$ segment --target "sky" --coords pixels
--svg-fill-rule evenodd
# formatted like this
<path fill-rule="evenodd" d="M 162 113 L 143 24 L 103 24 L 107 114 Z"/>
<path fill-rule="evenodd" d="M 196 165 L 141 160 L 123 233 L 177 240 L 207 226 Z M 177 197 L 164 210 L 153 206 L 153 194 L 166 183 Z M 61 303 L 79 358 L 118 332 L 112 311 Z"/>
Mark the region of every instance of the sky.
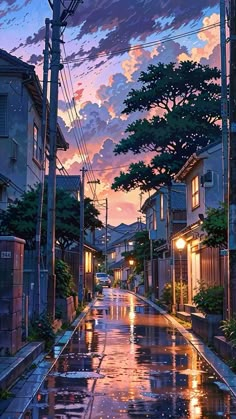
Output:
<path fill-rule="evenodd" d="M 139 189 L 128 193 L 111 191 L 111 184 L 120 171 L 127 171 L 130 163 L 145 159 L 145 155 L 135 155 L 129 154 L 117 156 L 113 153 L 114 146 L 122 139 L 126 137 L 125 128 L 141 114 L 121 115 L 123 103 L 131 89 L 140 87 L 138 80 L 141 71 L 145 71 L 150 64 L 177 62 L 188 59 L 212 66 L 220 67 L 220 29 L 219 0 L 84 0 L 77 8 L 74 14 L 67 18 L 67 24 L 63 31 L 63 42 L 61 46 L 61 60 L 65 67 L 60 72 L 58 120 L 69 146 L 69 150 L 58 154 L 58 173 L 80 175 L 86 158 L 88 171 L 86 172 L 85 195 L 95 199 L 96 205 L 101 212 L 101 219 L 104 215 L 106 198 L 108 199 L 108 223 L 115 226 L 123 222 L 128 224 L 136 221 L 141 215 L 140 206 L 149 195 L 140 195 Z M 0 0 L 0 30 L 1 48 L 28 63 L 34 65 L 38 77 L 42 81 L 43 56 L 46 18 L 52 19 L 52 11 L 48 0 Z M 71 0 L 61 0 L 61 10 L 69 6 Z"/>

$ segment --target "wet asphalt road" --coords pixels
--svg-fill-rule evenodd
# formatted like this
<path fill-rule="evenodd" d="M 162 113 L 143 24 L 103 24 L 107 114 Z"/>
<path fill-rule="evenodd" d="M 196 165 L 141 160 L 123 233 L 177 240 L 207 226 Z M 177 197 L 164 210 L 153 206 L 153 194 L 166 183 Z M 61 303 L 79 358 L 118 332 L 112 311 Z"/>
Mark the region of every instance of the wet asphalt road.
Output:
<path fill-rule="evenodd" d="M 44 382 L 26 413 L 25 418 L 64 419 L 146 418 L 236 418 L 235 400 L 231 396 L 228 390 L 206 363 L 202 361 L 196 351 L 168 321 L 164 316 L 134 295 L 122 290 L 104 288 L 104 299 L 98 300 L 78 327 L 68 344 Z"/>

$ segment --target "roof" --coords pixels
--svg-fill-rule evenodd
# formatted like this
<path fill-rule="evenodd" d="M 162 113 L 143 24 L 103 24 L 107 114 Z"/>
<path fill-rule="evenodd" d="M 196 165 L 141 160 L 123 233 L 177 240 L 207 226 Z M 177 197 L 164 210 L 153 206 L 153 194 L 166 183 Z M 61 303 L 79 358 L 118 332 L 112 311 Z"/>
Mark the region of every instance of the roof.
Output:
<path fill-rule="evenodd" d="M 127 232 L 127 233 L 123 235 L 119 238 L 111 243 L 110 244 L 108 247 L 108 250 L 113 248 L 117 245 L 122 244 L 120 243 L 124 243 L 133 239 L 134 239 L 135 235 L 136 234 L 138 230 L 135 231 L 129 232 Z"/>
<path fill-rule="evenodd" d="M 171 188 L 171 193 L 172 209 L 175 210 L 182 209 L 186 209 L 186 187 L 184 183 L 181 183 L 173 182 Z M 161 194 L 167 194 L 168 192 L 168 187 L 166 186 L 161 186 L 155 193 L 145 200 L 145 201 L 141 208 L 141 211 L 145 213 L 147 209 L 152 207 L 154 202 L 155 202 L 156 197 Z"/>
<path fill-rule="evenodd" d="M 77 193 L 80 189 L 80 176 L 78 175 L 57 175 L 56 178 L 56 184 L 58 189 L 62 189 L 67 191 L 70 192 L 75 192 Z"/>
<path fill-rule="evenodd" d="M 42 87 L 34 69 L 34 66 L 24 62 L 20 59 L 12 55 L 1 49 L 0 50 L 0 59 L 1 63 L 0 68 L 0 76 L 14 74 L 22 77 L 25 86 L 29 92 L 34 102 L 36 108 L 39 115 L 42 116 L 42 112 L 43 94 Z M 59 125 L 57 125 L 57 149 L 67 150 L 69 147 L 69 145 L 66 141 L 62 132 Z M 47 135 L 49 137 L 49 123 L 47 123 L 48 130 Z M 50 104 L 47 102 L 48 111 Z"/>
<path fill-rule="evenodd" d="M 124 258 L 120 259 L 119 261 L 115 262 L 114 263 L 109 265 L 109 269 L 113 270 L 122 268 L 124 264 L 125 260 Z"/>
<path fill-rule="evenodd" d="M 175 176 L 175 180 L 180 181 L 180 182 L 184 180 L 188 174 L 197 163 L 198 162 L 204 159 L 209 157 L 209 151 L 212 150 L 217 147 L 218 149 L 222 144 L 222 140 L 218 140 L 212 143 L 211 143 L 205 147 L 198 150 L 194 153 L 192 154 L 179 171 Z"/>

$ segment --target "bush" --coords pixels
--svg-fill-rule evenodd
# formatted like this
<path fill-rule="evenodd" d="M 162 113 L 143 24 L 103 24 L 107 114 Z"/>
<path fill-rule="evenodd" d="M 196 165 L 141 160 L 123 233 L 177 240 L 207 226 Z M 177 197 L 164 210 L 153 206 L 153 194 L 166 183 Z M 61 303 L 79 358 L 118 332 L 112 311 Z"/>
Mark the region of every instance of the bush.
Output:
<path fill-rule="evenodd" d="M 103 288 L 101 284 L 96 284 L 95 287 L 95 292 L 99 292 L 97 293 L 101 294 L 103 293 Z"/>
<path fill-rule="evenodd" d="M 223 306 L 224 288 L 221 286 L 211 286 L 213 287 L 204 288 L 204 287 L 200 289 L 198 293 L 193 297 L 193 301 L 199 311 L 205 314 L 223 314 Z"/>
<path fill-rule="evenodd" d="M 162 302 L 167 305 L 170 305 L 172 302 L 172 284 L 170 283 L 166 283 L 163 289 L 161 297 L 161 302 Z"/>
<path fill-rule="evenodd" d="M 236 317 L 232 317 L 231 319 L 224 320 L 223 319 L 222 324 L 220 327 L 222 330 L 227 340 L 234 346 L 236 346 Z"/>
<path fill-rule="evenodd" d="M 173 301 L 172 284 L 169 282 L 164 286 L 161 298 L 161 302 L 167 305 L 173 304 L 172 303 Z M 179 304 L 180 302 L 180 283 L 178 280 L 175 285 L 176 303 Z M 187 301 L 187 284 L 183 282 L 182 286 L 183 294 L 183 298 L 185 304 Z"/>
<path fill-rule="evenodd" d="M 71 274 L 69 265 L 65 262 L 59 259 L 57 259 L 55 264 L 56 284 L 56 298 L 67 298 L 67 297 L 76 295 L 74 283 L 72 274 Z"/>
<path fill-rule="evenodd" d="M 55 334 L 53 330 L 52 324 L 52 320 L 48 314 L 47 313 L 43 313 L 42 315 L 31 324 L 29 332 L 30 338 L 32 340 L 41 340 L 45 341 L 45 346 L 47 350 L 51 347 L 55 340 Z"/>

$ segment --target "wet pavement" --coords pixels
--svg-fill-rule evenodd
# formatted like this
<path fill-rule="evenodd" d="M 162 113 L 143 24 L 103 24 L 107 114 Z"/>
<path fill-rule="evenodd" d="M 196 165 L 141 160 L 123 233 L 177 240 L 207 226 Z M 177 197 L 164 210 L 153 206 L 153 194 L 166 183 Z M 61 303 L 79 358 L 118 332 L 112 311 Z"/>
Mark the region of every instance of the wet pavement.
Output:
<path fill-rule="evenodd" d="M 36 371 L 30 377 L 30 381 L 18 391 L 18 402 L 25 400 L 25 413 L 17 418 L 70 419 L 140 418 L 236 418 L 236 400 L 225 383 L 199 354 L 194 346 L 201 345 L 206 357 L 213 356 L 199 340 L 166 315 L 159 314 L 154 307 L 131 293 L 117 289 L 104 289 L 104 298 L 95 302 L 74 332 L 69 330 L 64 338 L 65 346 L 40 387 L 37 384 Z M 36 394 L 29 406 L 26 402 L 27 390 L 31 395 L 34 386 Z M 62 347 L 56 345 L 51 359 L 56 359 Z M 228 369 L 219 360 L 219 371 L 222 366 L 222 377 Z M 15 419 L 9 410 L 1 418 Z M 236 381 L 232 374 L 232 389 Z"/>

